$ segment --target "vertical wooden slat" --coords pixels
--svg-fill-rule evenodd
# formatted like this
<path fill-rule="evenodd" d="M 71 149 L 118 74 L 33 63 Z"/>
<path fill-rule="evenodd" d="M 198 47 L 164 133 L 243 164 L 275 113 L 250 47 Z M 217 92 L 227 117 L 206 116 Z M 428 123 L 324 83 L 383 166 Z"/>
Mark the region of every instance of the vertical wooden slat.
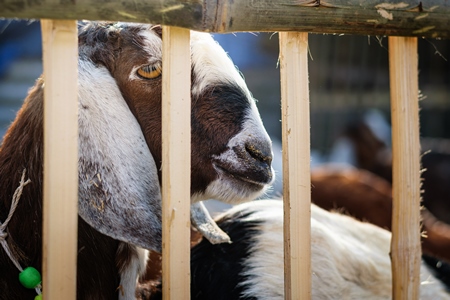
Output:
<path fill-rule="evenodd" d="M 190 59 L 190 34 L 189 30 L 179 28 L 163 26 L 163 58 L 162 121 L 162 155 L 163 242 L 162 264 L 163 270 L 163 299 L 189 299 L 190 291 L 190 161 L 190 114 L 191 110 L 190 85 L 191 64 Z"/>
<path fill-rule="evenodd" d="M 419 299 L 419 282 L 421 253 L 419 224 L 420 216 L 420 160 L 418 94 L 418 71 L 417 38 L 389 37 L 389 57 L 390 71 L 393 159 L 393 211 L 391 251 L 392 257 L 393 289 L 393 299 Z"/>
<path fill-rule="evenodd" d="M 77 112 L 78 108 L 77 95 L 78 57 L 77 29 L 76 21 L 57 20 L 42 20 L 43 60 L 43 65 L 45 81 L 44 99 L 44 185 L 43 222 L 43 293 L 44 299 L 76 299 L 76 280 L 78 197 L 78 123 Z"/>
<path fill-rule="evenodd" d="M 284 221 L 285 281 L 285 299 L 311 299 L 311 263 L 310 259 L 311 253 L 310 229 L 311 191 L 310 164 L 310 133 L 309 100 L 308 57 L 308 34 L 292 32 L 288 33 L 280 33 L 280 65 L 282 112 L 282 133 L 283 169 Z"/>

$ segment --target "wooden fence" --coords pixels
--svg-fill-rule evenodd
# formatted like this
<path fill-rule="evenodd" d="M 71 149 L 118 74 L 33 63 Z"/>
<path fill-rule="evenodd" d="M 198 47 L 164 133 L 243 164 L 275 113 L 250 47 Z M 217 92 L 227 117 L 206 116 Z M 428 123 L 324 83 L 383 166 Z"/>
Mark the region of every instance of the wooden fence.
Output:
<path fill-rule="evenodd" d="M 450 4 L 444 0 L 388 2 L 350 0 L 346 1 L 288 0 L 282 2 L 264 0 L 242 1 L 164 1 L 148 0 L 124 1 L 112 0 L 101 1 L 89 0 L 72 2 L 47 0 L 37 1 L 4 0 L 0 2 L 0 18 L 42 18 L 44 74 L 46 82 L 45 95 L 45 129 L 43 273 L 44 299 L 72 299 L 76 298 L 77 154 L 77 29 L 75 19 L 115 20 L 164 24 L 163 48 L 165 69 L 163 77 L 163 261 L 164 299 L 185 299 L 190 293 L 189 208 L 190 140 L 187 136 L 190 131 L 190 99 L 189 29 L 216 32 L 249 31 L 280 31 L 280 50 L 284 180 L 285 222 L 285 299 L 307 299 L 311 298 L 310 233 L 310 160 L 308 69 L 308 32 L 389 35 L 392 122 L 394 163 L 393 168 L 394 193 L 392 239 L 393 299 L 419 299 L 420 248 L 419 219 L 419 149 L 417 36 L 450 38 Z M 173 141 L 177 141 L 177 147 L 168 147 Z"/>

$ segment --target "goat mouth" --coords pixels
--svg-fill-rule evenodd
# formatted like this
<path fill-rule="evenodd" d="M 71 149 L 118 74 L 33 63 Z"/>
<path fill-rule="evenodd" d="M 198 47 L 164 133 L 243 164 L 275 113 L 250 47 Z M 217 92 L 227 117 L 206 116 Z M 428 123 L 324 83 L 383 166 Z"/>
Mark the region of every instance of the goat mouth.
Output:
<path fill-rule="evenodd" d="M 260 190 L 262 189 L 271 183 L 273 179 L 273 175 L 271 167 L 269 165 L 263 166 L 255 166 L 254 168 L 245 170 L 237 170 L 231 167 L 221 163 L 215 162 L 213 165 L 217 172 L 221 175 L 226 177 L 231 180 L 240 182 L 246 184 L 246 186 L 254 190 Z"/>

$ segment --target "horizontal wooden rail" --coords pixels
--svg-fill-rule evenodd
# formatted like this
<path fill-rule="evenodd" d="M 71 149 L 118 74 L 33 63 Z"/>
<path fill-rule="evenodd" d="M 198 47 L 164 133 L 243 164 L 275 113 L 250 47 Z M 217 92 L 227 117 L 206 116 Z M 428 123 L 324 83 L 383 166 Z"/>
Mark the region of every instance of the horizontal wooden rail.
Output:
<path fill-rule="evenodd" d="M 42 18 L 61 19 L 116 20 L 135 22 L 156 23 L 171 26 L 182 27 L 200 31 L 223 32 L 250 31 L 298 31 L 320 33 L 335 33 L 373 35 L 420 36 L 436 38 L 450 38 L 450 2 L 445 0 L 405 0 L 401 1 L 359 0 L 285 0 L 281 1 L 265 0 L 256 0 L 180 1 L 140 0 L 130 1 L 109 0 L 101 1 L 92 0 L 76 1 L 65 1 L 43 0 L 39 1 L 5 0 L 0 2 L 0 17 L 32 19 Z"/>

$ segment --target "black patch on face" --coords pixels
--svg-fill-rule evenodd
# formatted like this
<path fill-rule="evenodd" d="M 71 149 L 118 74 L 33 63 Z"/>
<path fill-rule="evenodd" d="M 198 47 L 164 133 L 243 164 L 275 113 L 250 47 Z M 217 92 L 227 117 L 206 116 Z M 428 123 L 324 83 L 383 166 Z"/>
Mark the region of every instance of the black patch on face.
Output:
<path fill-rule="evenodd" d="M 227 150 L 227 145 L 230 139 L 242 130 L 244 122 L 251 108 L 249 99 L 239 86 L 232 85 L 222 85 L 212 86 L 206 90 L 199 96 L 192 99 L 191 131 L 192 135 L 192 176 L 191 193 L 203 192 L 206 188 L 208 184 L 216 178 L 216 172 L 213 168 L 211 163 L 212 155 L 218 155 Z"/>
<path fill-rule="evenodd" d="M 230 138 L 237 134 L 242 128 L 243 123 L 247 114 L 250 109 L 250 104 L 248 99 L 240 87 L 233 85 L 224 85 L 220 85 L 211 87 L 202 93 L 202 96 L 192 99 L 192 132 L 200 137 L 208 139 L 214 143 L 218 141 L 218 148 L 216 154 L 220 153 L 228 142 Z"/>
<path fill-rule="evenodd" d="M 216 222 L 230 237 L 233 243 L 213 245 L 204 238 L 199 244 L 192 248 L 191 253 L 191 299 L 202 300 L 208 300 L 212 299 L 217 300 L 242 299 L 257 299 L 253 297 L 244 297 L 240 294 L 245 290 L 245 286 L 239 285 L 248 277 L 241 274 L 245 269 L 244 260 L 250 256 L 255 243 L 255 238 L 261 231 L 257 228 L 261 225 L 262 221 L 244 221 L 252 212 L 239 212 L 236 214 Z"/>

